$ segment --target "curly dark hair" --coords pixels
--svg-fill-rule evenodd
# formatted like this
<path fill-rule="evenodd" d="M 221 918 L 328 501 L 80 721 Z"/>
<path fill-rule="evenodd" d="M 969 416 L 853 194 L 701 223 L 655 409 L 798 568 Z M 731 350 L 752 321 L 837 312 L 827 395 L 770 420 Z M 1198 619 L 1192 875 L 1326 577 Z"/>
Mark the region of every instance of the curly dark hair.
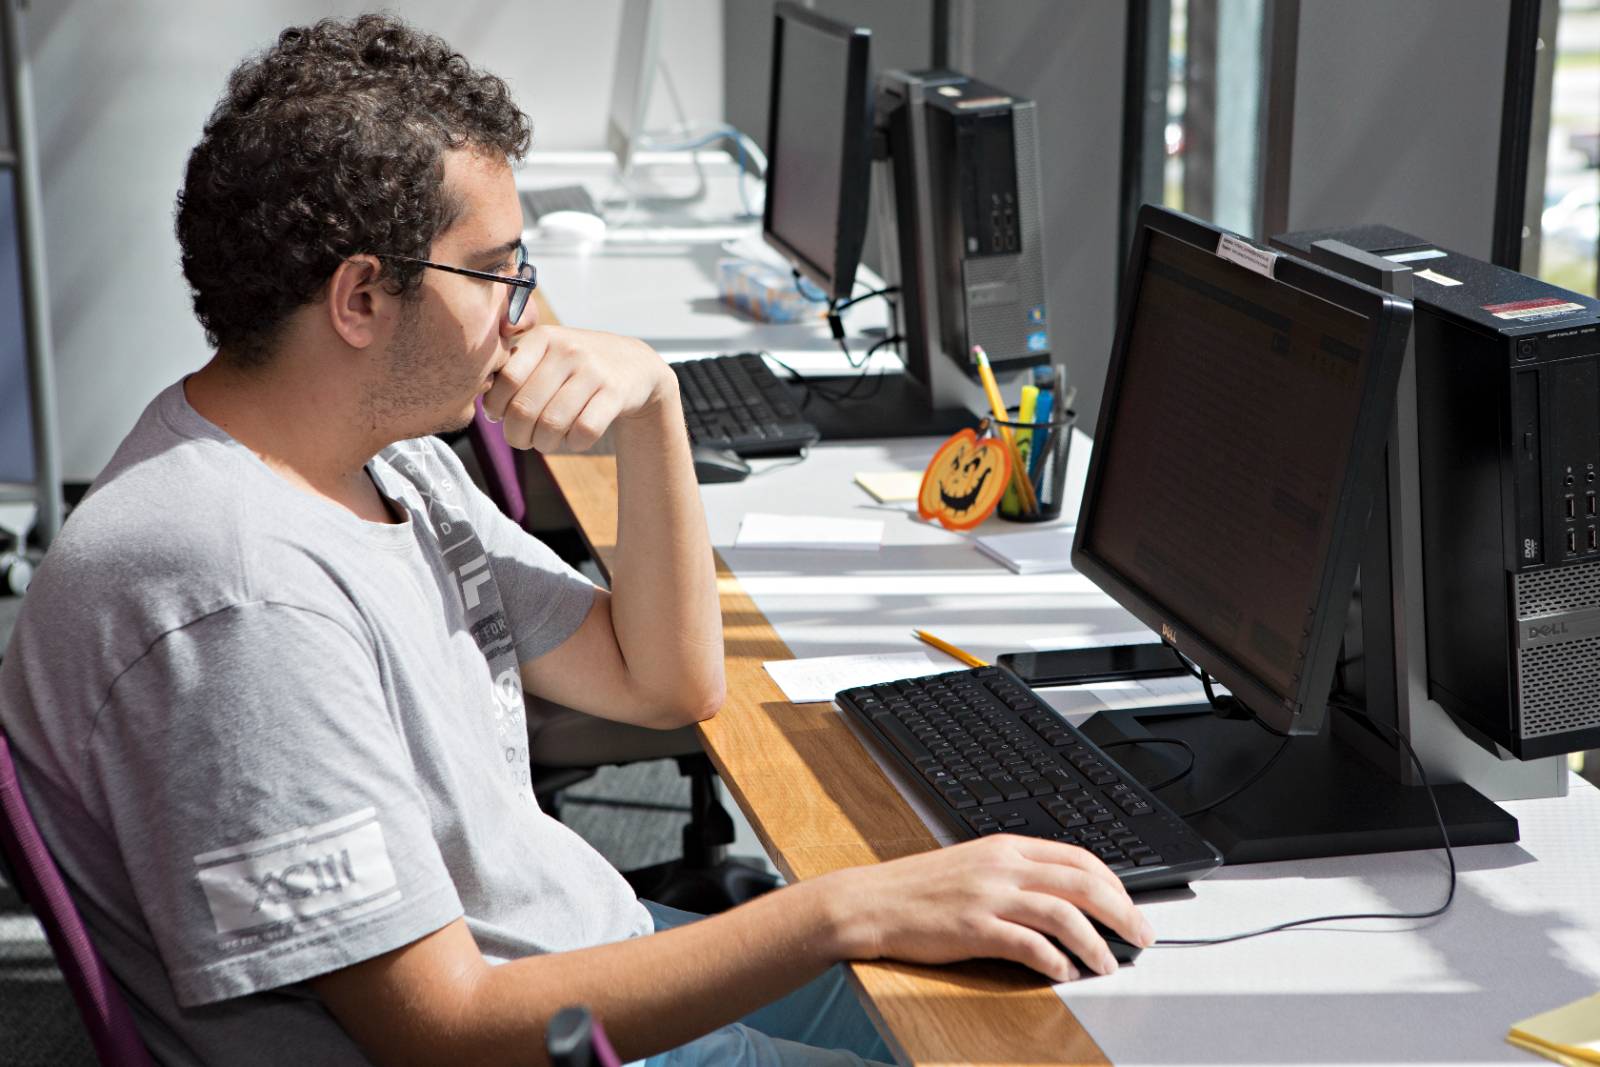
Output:
<path fill-rule="evenodd" d="M 530 127 L 501 78 L 476 70 L 439 37 L 417 31 L 392 16 L 368 14 L 350 21 L 330 19 L 284 30 L 273 46 L 238 65 L 191 155 L 175 212 L 183 272 L 193 292 L 193 308 L 210 341 L 242 365 L 264 364 L 287 314 L 313 300 L 342 260 L 354 254 L 377 252 L 425 258 L 435 237 L 450 225 L 461 209 L 443 189 L 444 153 L 464 146 L 520 161 L 530 143 Z M 387 258 L 382 263 L 391 293 L 414 293 L 423 267 Z"/>

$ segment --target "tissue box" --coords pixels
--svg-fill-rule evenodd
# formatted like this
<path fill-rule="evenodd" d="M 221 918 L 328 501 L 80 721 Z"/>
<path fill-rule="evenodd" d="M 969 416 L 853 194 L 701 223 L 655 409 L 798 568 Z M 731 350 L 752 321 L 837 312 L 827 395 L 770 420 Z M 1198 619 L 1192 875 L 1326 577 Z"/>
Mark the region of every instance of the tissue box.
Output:
<path fill-rule="evenodd" d="M 818 316 L 820 306 L 808 300 L 797 289 L 792 275 L 766 264 L 735 258 L 725 258 L 719 261 L 717 268 L 720 294 L 724 302 L 761 321 L 773 323 L 791 323 Z"/>

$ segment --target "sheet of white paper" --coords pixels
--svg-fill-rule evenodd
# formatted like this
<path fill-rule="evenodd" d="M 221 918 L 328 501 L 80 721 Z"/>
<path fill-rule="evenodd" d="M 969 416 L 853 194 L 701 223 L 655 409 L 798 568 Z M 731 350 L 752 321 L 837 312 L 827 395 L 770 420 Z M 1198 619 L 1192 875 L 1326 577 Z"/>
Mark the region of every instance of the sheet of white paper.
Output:
<path fill-rule="evenodd" d="M 792 703 L 830 702 L 838 691 L 852 687 L 932 674 L 957 667 L 937 664 L 924 652 L 852 655 L 808 658 L 765 662 L 763 666 Z"/>
<path fill-rule="evenodd" d="M 881 546 L 885 524 L 880 520 L 847 519 L 752 512 L 744 515 L 735 543 L 735 548 L 787 548 L 833 550 L 876 550 Z"/>

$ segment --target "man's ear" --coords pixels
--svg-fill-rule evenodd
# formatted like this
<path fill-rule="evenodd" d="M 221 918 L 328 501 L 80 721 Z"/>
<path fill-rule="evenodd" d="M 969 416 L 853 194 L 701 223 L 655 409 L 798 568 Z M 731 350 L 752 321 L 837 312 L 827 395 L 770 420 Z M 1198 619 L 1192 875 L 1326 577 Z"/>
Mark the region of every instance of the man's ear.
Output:
<path fill-rule="evenodd" d="M 398 298 L 390 294 L 380 280 L 382 265 L 376 256 L 356 255 L 341 261 L 328 282 L 326 307 L 330 327 L 349 347 L 365 349 L 375 342 L 381 331 L 380 318 Z"/>

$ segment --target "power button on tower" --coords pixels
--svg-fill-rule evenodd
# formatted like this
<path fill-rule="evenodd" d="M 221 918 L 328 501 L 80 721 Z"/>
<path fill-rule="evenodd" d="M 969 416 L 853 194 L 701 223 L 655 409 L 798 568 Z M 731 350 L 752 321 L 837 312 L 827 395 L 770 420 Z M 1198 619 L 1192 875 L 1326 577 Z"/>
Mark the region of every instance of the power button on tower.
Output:
<path fill-rule="evenodd" d="M 1522 338 L 1517 343 L 1517 360 L 1522 361 L 1533 359 L 1537 353 L 1537 338 Z"/>

